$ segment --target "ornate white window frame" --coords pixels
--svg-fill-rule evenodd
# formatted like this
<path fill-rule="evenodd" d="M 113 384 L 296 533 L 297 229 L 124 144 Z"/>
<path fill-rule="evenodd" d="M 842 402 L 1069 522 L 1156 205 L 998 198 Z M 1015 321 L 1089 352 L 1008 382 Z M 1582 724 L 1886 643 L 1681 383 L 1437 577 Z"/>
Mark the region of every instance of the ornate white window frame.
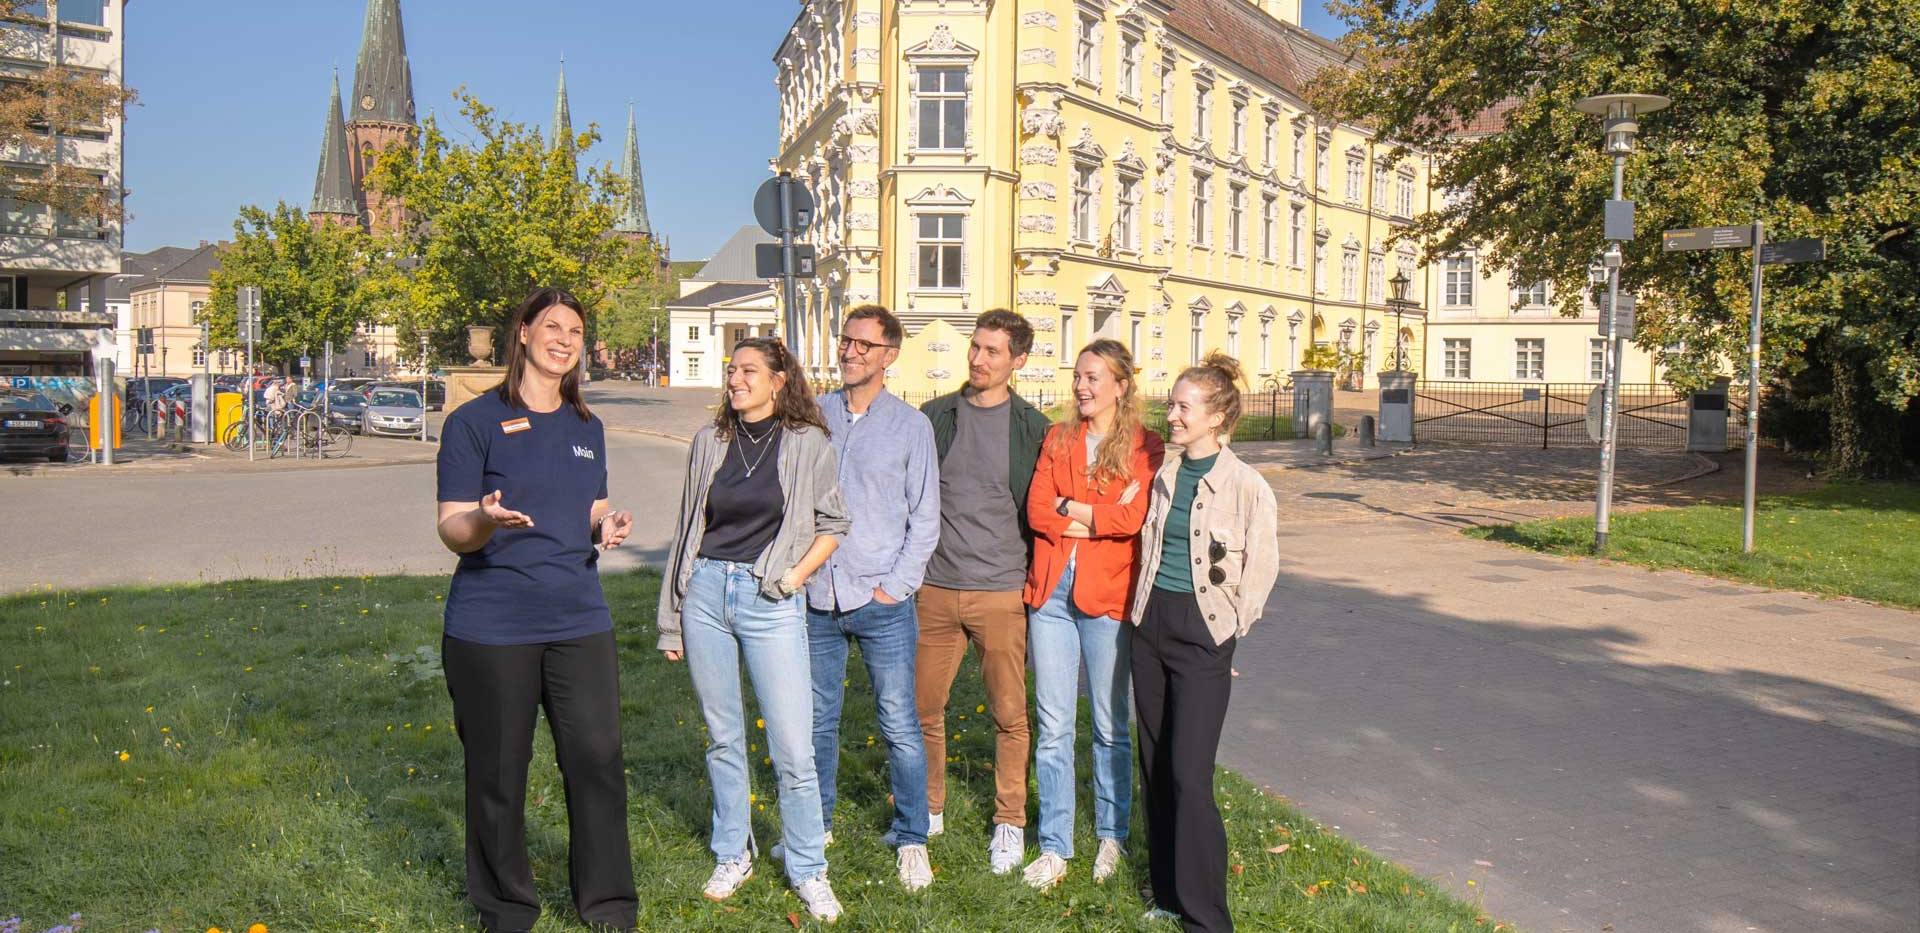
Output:
<path fill-rule="evenodd" d="M 979 51 L 955 39 L 948 26 L 943 23 L 936 26 L 928 39 L 903 53 L 907 68 L 907 83 L 910 90 L 907 117 L 908 157 L 961 155 L 970 160 L 976 155 L 976 110 L 973 96 Z M 965 138 L 962 148 L 921 148 L 919 130 L 919 102 L 920 71 L 924 68 L 958 68 L 963 69 Z"/>
<path fill-rule="evenodd" d="M 912 237 L 912 269 L 909 294 L 935 296 L 966 295 L 970 293 L 971 259 L 970 239 L 975 235 L 973 221 L 975 201 L 946 185 L 934 185 L 905 200 Z M 921 240 L 919 233 L 920 217 L 932 215 L 952 216 L 957 214 L 962 217 L 960 246 L 961 266 L 960 272 L 961 286 L 957 288 L 921 285 L 919 275 L 919 260 Z"/>

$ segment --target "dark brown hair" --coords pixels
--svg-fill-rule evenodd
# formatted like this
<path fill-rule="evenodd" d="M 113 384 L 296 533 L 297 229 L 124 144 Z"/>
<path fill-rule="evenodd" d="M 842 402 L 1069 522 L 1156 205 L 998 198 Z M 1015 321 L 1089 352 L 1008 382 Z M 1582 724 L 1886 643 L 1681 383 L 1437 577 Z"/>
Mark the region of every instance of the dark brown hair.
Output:
<path fill-rule="evenodd" d="M 1010 354 L 1015 357 L 1025 355 L 1030 352 L 1034 339 L 1034 332 L 1032 326 L 1022 315 L 1007 309 L 992 309 L 978 316 L 974 324 L 975 329 L 991 329 L 1001 331 L 1008 335 Z"/>
<path fill-rule="evenodd" d="M 520 391 L 524 368 L 528 362 L 528 349 L 521 339 L 522 329 L 530 330 L 541 317 L 553 307 L 566 307 L 578 315 L 585 325 L 586 314 L 578 299 L 564 289 L 549 286 L 536 288 L 513 312 L 507 338 L 506 375 L 497 390 L 502 400 L 513 408 L 527 408 Z M 561 378 L 560 393 L 564 403 L 572 408 L 583 421 L 590 420 L 591 414 L 580 392 L 580 365 L 575 365 Z M 580 351 L 583 362 L 587 352 L 584 335 Z"/>
<path fill-rule="evenodd" d="M 785 430 L 797 430 L 807 426 L 817 427 L 824 434 L 829 433 L 803 369 L 782 340 L 776 337 L 752 337 L 741 340 L 733 347 L 731 356 L 736 356 L 742 349 L 750 349 L 760 353 L 773 371 L 786 377 L 784 385 L 777 390 L 774 400 L 776 417 Z M 714 423 L 718 440 L 730 441 L 739 415 L 732 409 L 724 377 L 720 401 Z"/>
<path fill-rule="evenodd" d="M 1200 363 L 1184 370 L 1176 381 L 1191 381 L 1204 388 L 1208 413 L 1218 412 L 1223 414 L 1223 421 L 1218 433 L 1231 438 L 1235 426 L 1242 415 L 1241 397 L 1238 385 L 1243 378 L 1242 366 L 1235 358 L 1216 351 L 1206 355 Z"/>
<path fill-rule="evenodd" d="M 854 308 L 847 316 L 845 323 L 850 324 L 856 321 L 870 319 L 879 323 L 883 336 L 887 343 L 897 348 L 904 343 L 904 329 L 897 317 L 884 306 L 876 304 L 865 304 Z"/>

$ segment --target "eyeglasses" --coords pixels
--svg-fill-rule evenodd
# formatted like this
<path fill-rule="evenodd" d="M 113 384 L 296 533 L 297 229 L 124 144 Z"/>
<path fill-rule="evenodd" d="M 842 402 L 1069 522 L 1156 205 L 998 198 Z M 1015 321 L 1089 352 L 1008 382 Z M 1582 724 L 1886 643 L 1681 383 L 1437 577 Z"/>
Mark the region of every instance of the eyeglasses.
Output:
<path fill-rule="evenodd" d="M 1227 550 L 1220 541 L 1215 540 L 1211 542 L 1208 553 L 1209 559 L 1212 564 L 1208 572 L 1208 579 L 1217 586 L 1223 585 L 1226 579 L 1225 570 L 1218 564 L 1226 558 Z"/>
<path fill-rule="evenodd" d="M 840 351 L 844 352 L 850 348 L 854 348 L 858 354 L 863 356 L 872 352 L 877 348 L 897 348 L 898 345 L 872 342 L 856 338 L 841 336 L 838 341 L 838 347 Z"/>

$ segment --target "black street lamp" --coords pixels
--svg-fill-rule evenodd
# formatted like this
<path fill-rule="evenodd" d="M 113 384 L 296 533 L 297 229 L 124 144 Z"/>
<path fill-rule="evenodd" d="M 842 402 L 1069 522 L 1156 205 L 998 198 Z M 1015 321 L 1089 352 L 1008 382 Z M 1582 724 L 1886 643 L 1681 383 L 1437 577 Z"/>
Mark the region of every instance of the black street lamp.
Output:
<path fill-rule="evenodd" d="M 1388 281 L 1391 297 L 1387 303 L 1394 310 L 1395 324 L 1395 352 L 1394 371 L 1403 372 L 1408 370 L 1403 343 L 1404 327 L 1404 315 L 1409 308 L 1414 307 L 1417 303 L 1406 299 L 1410 281 L 1404 270 L 1398 270 Z"/>

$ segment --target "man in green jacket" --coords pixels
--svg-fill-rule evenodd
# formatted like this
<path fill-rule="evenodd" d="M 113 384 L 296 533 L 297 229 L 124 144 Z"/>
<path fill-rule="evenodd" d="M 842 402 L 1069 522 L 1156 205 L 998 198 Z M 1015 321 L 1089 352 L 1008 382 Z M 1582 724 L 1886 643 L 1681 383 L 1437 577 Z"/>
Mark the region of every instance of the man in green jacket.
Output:
<path fill-rule="evenodd" d="M 996 734 L 996 807 L 988 860 L 995 874 L 1010 871 L 1023 860 L 1029 734 L 1025 686 L 1027 619 L 1022 593 L 1031 552 L 1031 535 L 1026 516 L 1027 494 L 1049 420 L 1010 388 L 1012 373 L 1024 365 L 1033 341 L 1033 327 L 1020 315 L 1003 309 L 980 314 L 969 343 L 967 386 L 921 407 L 932 423 L 940 469 L 941 532 L 917 596 L 919 625 L 916 661 L 916 701 L 928 767 L 929 836 L 940 834 L 944 827 L 946 741 L 945 712 L 951 685 L 970 642 L 978 647 Z"/>

